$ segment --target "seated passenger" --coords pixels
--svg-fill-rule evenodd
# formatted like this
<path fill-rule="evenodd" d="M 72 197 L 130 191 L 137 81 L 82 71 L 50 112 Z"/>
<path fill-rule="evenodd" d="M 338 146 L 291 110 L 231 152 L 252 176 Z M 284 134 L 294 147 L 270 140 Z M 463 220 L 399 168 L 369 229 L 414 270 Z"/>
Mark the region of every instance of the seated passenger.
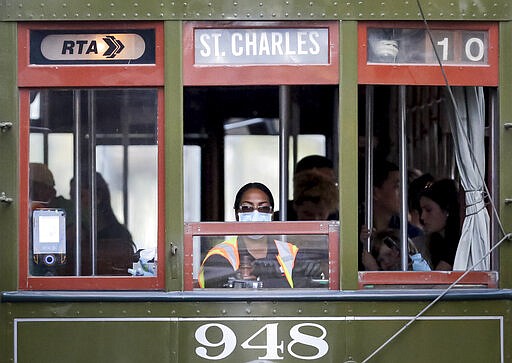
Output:
<path fill-rule="evenodd" d="M 420 196 L 421 218 L 426 235 L 413 239 L 418 246 L 424 245 L 429 254 L 426 258 L 434 270 L 452 270 L 456 252 L 461 233 L 460 218 L 460 207 L 458 199 L 458 189 L 454 180 L 448 179 L 444 179 L 435 182 L 424 189 Z"/>
<path fill-rule="evenodd" d="M 49 169 L 46 164 L 40 163 L 29 163 L 30 199 L 32 205 L 32 209 L 41 208 L 51 208 L 62 209 L 66 211 L 66 217 L 68 222 L 72 216 L 72 202 L 62 196 L 57 196 L 55 188 L 55 183 L 53 174 Z"/>
<path fill-rule="evenodd" d="M 359 269 L 365 269 L 361 259 L 363 257 L 361 251 L 367 249 L 366 245 L 368 238 L 373 238 L 378 233 L 392 229 L 400 229 L 401 193 L 400 184 L 400 175 L 398 165 L 387 161 L 381 161 L 374 166 L 373 185 L 373 229 L 370 231 L 367 225 L 361 225 L 359 236 L 360 241 L 359 246 L 360 252 Z M 415 238 L 423 233 L 421 229 L 407 222 L 407 234 L 409 238 Z M 358 220 L 363 221 L 364 217 L 360 215 Z"/>
<path fill-rule="evenodd" d="M 294 179 L 294 195 L 293 206 L 298 220 L 328 220 L 330 215 L 337 213 L 338 203 L 338 190 L 334 182 L 319 171 L 313 169 L 311 170 L 305 170 L 295 174 Z"/>
<path fill-rule="evenodd" d="M 321 277 L 320 262 L 308 259 L 294 244 L 272 239 L 266 235 L 249 235 L 231 238 L 213 247 L 207 254 L 200 268 L 198 280 L 200 287 L 232 287 L 230 281 L 238 280 L 257 281 L 256 287 L 275 288 L 310 287 L 312 278 Z M 234 208 L 237 221 L 246 222 L 271 222 L 274 205 L 274 199 L 269 189 L 263 184 L 254 182 L 244 185 L 238 192 L 235 199 Z"/>
<path fill-rule="evenodd" d="M 324 156 L 318 155 L 310 155 L 303 158 L 297 162 L 294 172 L 293 180 L 294 186 L 294 200 L 296 194 L 300 194 L 303 192 L 295 190 L 297 184 L 296 180 L 297 176 L 304 175 L 303 173 L 307 171 L 312 171 L 322 175 L 324 180 L 329 181 L 336 190 L 336 177 L 332 161 Z M 305 211 L 308 209 L 303 206 L 302 211 L 297 212 L 297 204 L 293 201 L 289 200 L 287 204 L 287 216 L 286 220 L 290 221 L 305 220 L 315 220 L 310 216 L 305 216 L 303 212 L 301 217 L 297 214 Z M 331 209 L 328 216 L 324 216 L 322 211 L 322 220 L 338 220 L 339 218 L 338 205 L 333 209 Z M 280 220 L 280 212 L 276 211 L 274 214 L 274 220 Z M 300 183 L 299 188 L 303 189 L 305 187 L 304 180 L 297 182 Z M 311 183 L 308 189 L 315 187 Z M 336 205 L 337 203 L 337 192 L 336 194 Z M 314 212 L 314 214 L 318 214 L 318 212 Z"/>
<path fill-rule="evenodd" d="M 81 194 L 80 192 L 82 218 L 81 241 L 81 257 L 82 275 L 90 275 L 92 271 L 92 250 L 91 246 L 92 238 L 91 213 L 95 213 L 97 250 L 96 261 L 98 275 L 129 275 L 128 268 L 132 268 L 135 251 L 135 246 L 130 232 L 124 225 L 120 223 L 115 215 L 111 205 L 110 191 L 106 182 L 100 173 L 96 172 L 96 205 L 91 208 L 91 189 L 86 172 L 81 179 Z M 68 264 L 68 271 L 74 267 L 76 251 L 75 244 L 75 232 L 73 227 L 68 238 L 68 249 L 70 253 L 70 260 Z M 75 180 L 71 179 L 71 196 L 75 187 Z"/>
<path fill-rule="evenodd" d="M 401 271 L 401 249 L 399 245 L 400 241 L 399 235 L 399 231 L 393 230 L 388 230 L 378 234 L 372 241 L 371 246 L 371 254 L 363 250 L 363 263 L 366 271 L 374 271 L 378 270 L 385 271 Z M 408 239 L 408 252 L 409 256 L 408 261 L 408 271 L 430 271 L 431 269 L 421 253 L 410 239 Z"/>

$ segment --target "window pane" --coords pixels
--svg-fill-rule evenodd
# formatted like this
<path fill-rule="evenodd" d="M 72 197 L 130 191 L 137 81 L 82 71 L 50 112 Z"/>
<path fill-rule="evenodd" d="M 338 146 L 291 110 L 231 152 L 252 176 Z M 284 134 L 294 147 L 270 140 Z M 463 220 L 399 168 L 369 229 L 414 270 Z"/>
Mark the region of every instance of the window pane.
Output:
<path fill-rule="evenodd" d="M 30 251 L 30 273 L 35 276 L 48 275 L 151 275 L 155 273 L 147 262 L 156 258 L 157 232 L 157 164 L 157 91 L 153 89 L 85 90 L 40 90 L 31 92 L 30 151 L 31 242 Z"/>

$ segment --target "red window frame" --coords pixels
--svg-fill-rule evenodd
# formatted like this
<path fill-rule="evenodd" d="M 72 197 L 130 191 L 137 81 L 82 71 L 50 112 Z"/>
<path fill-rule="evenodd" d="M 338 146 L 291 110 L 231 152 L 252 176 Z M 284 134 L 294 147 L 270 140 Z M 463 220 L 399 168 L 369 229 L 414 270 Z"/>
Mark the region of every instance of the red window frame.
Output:
<path fill-rule="evenodd" d="M 339 84 L 339 31 L 337 22 L 328 21 L 326 22 L 188 22 L 184 23 L 183 36 L 183 73 L 184 85 L 200 86 L 215 85 L 281 85 L 304 84 Z M 275 65 L 198 65 L 194 64 L 194 30 L 200 28 L 204 29 L 211 28 L 249 29 L 274 28 L 302 28 L 300 27 L 315 28 L 329 28 L 329 65 L 289 65 L 285 64 Z"/>
<path fill-rule="evenodd" d="M 446 85 L 439 64 L 367 64 L 367 28 L 396 28 L 425 29 L 425 24 L 418 22 L 359 22 L 358 27 L 358 84 L 421 85 Z M 488 30 L 488 65 L 481 65 L 449 64 L 443 65 L 450 85 L 455 86 L 477 85 L 484 86 L 497 86 L 499 81 L 498 46 L 498 24 L 485 22 L 479 23 L 429 22 L 429 28 L 433 30 L 440 29 L 469 30 Z"/>
<path fill-rule="evenodd" d="M 220 236 L 257 234 L 286 235 L 327 235 L 328 239 L 329 257 L 329 290 L 339 290 L 339 224 L 335 222 L 324 221 L 320 222 L 316 221 L 286 222 L 275 221 L 270 223 L 266 222 L 259 223 L 221 222 L 206 222 L 186 223 L 184 233 L 184 290 L 189 291 L 194 289 L 193 273 L 193 236 Z"/>
<path fill-rule="evenodd" d="M 367 64 L 367 28 L 409 28 L 414 29 L 425 28 L 425 24 L 418 22 L 359 22 L 358 27 L 358 83 L 374 85 L 420 85 L 425 86 L 432 85 L 443 86 L 445 82 L 438 64 Z M 449 64 L 443 65 L 450 85 L 457 86 L 498 86 L 498 24 L 486 22 L 478 23 L 463 23 L 429 22 L 430 29 L 479 30 L 487 30 L 489 35 L 488 65 L 455 65 Z M 453 283 L 465 273 L 465 271 L 436 271 L 424 272 L 402 271 L 393 272 L 387 271 L 362 271 L 358 273 L 360 289 L 396 286 L 421 288 L 423 286 L 447 286 Z M 494 288 L 498 287 L 498 271 L 472 271 L 467 273 L 457 285 L 468 287 L 483 287 Z"/>
<path fill-rule="evenodd" d="M 158 184 L 158 211 L 157 252 L 163 262 L 165 254 L 164 235 L 165 237 L 164 214 L 165 210 L 164 183 L 165 156 L 164 151 L 164 101 L 163 86 L 164 82 L 163 55 L 163 24 L 154 22 L 106 23 L 62 23 L 56 24 L 24 23 L 18 26 L 18 42 L 20 51 L 18 66 L 18 83 L 20 95 L 20 143 L 19 172 L 20 188 L 19 229 L 20 233 L 19 256 L 19 277 L 18 282 L 20 290 L 159 290 L 165 288 L 165 263 L 157 264 L 157 275 L 153 277 L 136 276 L 54 276 L 48 277 L 30 276 L 29 269 L 30 228 L 29 223 L 29 132 L 29 97 L 31 88 L 63 87 L 68 88 L 97 88 L 101 87 L 122 88 L 149 87 L 157 89 L 157 106 Z M 56 29 L 60 30 L 87 29 L 93 28 L 108 31 L 118 29 L 155 29 L 155 65 L 99 65 L 91 67 L 90 65 L 34 66 L 29 64 L 29 37 L 31 29 Z"/>

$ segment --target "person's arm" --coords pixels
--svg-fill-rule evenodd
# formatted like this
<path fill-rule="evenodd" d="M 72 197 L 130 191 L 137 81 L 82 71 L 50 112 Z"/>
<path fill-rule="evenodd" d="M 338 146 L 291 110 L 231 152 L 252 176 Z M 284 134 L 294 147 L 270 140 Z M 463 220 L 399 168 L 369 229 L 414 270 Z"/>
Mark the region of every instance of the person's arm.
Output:
<path fill-rule="evenodd" d="M 224 287 L 228 280 L 228 278 L 236 275 L 236 271 L 234 271 L 230 263 L 225 258 L 220 255 L 212 255 L 205 261 L 203 266 L 205 286 L 207 288 L 219 288 Z"/>

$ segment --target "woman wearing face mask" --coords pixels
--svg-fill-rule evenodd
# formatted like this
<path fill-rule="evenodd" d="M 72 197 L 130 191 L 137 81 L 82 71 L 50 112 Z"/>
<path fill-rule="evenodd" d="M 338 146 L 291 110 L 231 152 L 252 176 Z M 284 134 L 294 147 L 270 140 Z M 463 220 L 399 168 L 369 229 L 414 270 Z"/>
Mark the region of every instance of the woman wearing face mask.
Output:
<path fill-rule="evenodd" d="M 299 250 L 294 244 L 271 239 L 264 235 L 250 235 L 231 238 L 212 248 L 206 256 L 201 266 L 198 279 L 200 287 L 226 287 L 230 278 L 258 281 L 263 288 L 289 288 L 297 287 L 294 282 L 296 275 L 313 276 L 321 272 L 319 263 L 302 266 L 295 268 L 295 264 Z M 244 222 L 271 222 L 272 214 L 274 207 L 274 200 L 269 189 L 261 183 L 254 182 L 245 185 L 239 190 L 235 198 L 234 209 L 237 221 Z"/>

